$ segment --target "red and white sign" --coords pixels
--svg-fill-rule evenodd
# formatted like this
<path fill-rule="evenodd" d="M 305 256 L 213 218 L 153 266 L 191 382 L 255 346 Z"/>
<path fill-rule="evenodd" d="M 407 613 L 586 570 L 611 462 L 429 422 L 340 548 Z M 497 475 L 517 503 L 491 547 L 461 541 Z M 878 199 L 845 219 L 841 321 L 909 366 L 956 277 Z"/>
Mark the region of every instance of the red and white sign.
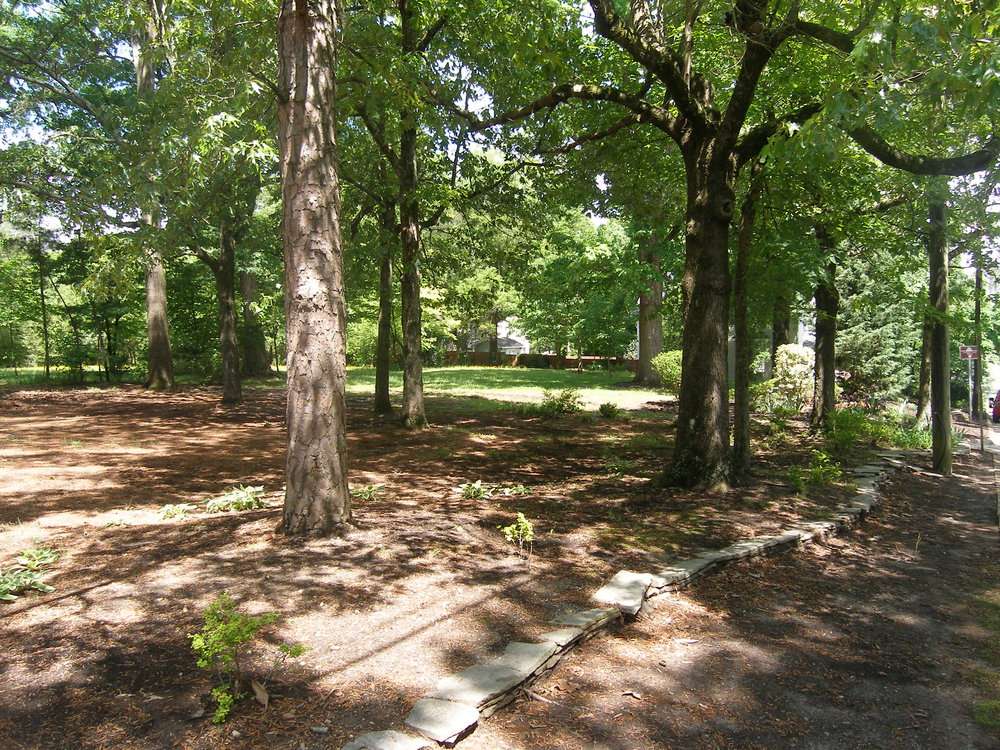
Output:
<path fill-rule="evenodd" d="M 962 345 L 959 347 L 960 353 L 960 359 L 965 360 L 977 360 L 980 358 L 979 349 L 977 346 L 970 346 Z"/>

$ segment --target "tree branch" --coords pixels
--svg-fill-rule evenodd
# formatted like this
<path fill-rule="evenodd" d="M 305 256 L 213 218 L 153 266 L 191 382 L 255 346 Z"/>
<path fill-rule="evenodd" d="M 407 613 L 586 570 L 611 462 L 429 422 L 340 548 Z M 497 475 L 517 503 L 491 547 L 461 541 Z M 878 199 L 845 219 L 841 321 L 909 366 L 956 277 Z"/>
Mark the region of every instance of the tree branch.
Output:
<path fill-rule="evenodd" d="M 446 24 L 448 19 L 446 15 L 443 15 L 431 26 L 427 29 L 422 37 L 417 44 L 417 51 L 422 53 L 426 51 L 436 35 Z"/>
<path fill-rule="evenodd" d="M 859 126 L 847 130 L 848 135 L 862 148 L 884 164 L 915 174 L 961 176 L 967 175 L 990 168 L 1000 155 L 1000 136 L 993 134 L 982 148 L 964 155 L 955 157 L 940 157 L 909 154 L 894 147 L 875 131 L 867 127 Z"/>
<path fill-rule="evenodd" d="M 553 108 L 572 99 L 608 101 L 619 105 L 631 110 L 673 137 L 676 132 L 676 120 L 664 109 L 651 104 L 640 96 L 629 94 L 614 87 L 580 84 L 562 84 L 543 96 L 519 108 L 480 121 L 472 112 L 452 109 L 470 122 L 470 131 L 477 132 L 499 125 L 509 124 L 526 118 L 544 109 Z"/>
<path fill-rule="evenodd" d="M 612 0 L 588 0 L 595 17 L 595 28 L 600 35 L 616 43 L 635 60 L 660 79 L 668 89 L 680 113 L 696 127 L 703 128 L 707 126 L 708 119 L 701 104 L 691 97 L 691 89 L 684 77 L 684 61 L 676 51 L 661 44 L 657 40 L 646 38 L 632 30 L 616 11 Z"/>
<path fill-rule="evenodd" d="M 398 174 L 400 170 L 400 162 L 398 157 L 386 140 L 384 133 L 384 128 L 381 124 L 374 121 L 367 109 L 363 104 L 359 104 L 355 111 L 362 120 L 372 139 L 382 155 L 389 163 L 395 172 Z"/>
<path fill-rule="evenodd" d="M 740 167 L 755 158 L 763 149 L 774 135 L 785 125 L 789 123 L 803 123 L 821 111 L 823 105 L 818 102 L 811 102 L 779 117 L 770 119 L 747 132 L 740 141 L 736 149 L 738 163 Z"/>

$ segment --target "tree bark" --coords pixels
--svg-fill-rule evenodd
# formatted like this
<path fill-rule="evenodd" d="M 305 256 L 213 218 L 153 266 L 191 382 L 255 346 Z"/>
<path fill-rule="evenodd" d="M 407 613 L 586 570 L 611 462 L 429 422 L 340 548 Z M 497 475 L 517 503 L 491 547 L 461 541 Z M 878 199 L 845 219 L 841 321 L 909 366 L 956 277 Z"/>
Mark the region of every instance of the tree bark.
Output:
<path fill-rule="evenodd" d="M 343 253 L 340 223 L 341 212 L 336 154 L 335 74 L 337 21 L 334 0 L 282 0 L 278 23 L 279 90 L 278 117 L 281 162 L 285 283 L 288 450 L 286 464 L 286 485 L 282 529 L 289 534 L 328 534 L 344 527 L 352 516 L 348 489 L 345 405 L 346 353 L 346 308 L 343 290 Z"/>
<path fill-rule="evenodd" d="M 48 314 L 45 291 L 45 280 L 46 278 L 43 266 L 44 260 L 40 250 L 38 257 L 39 287 L 38 287 L 43 338 L 44 360 L 44 368 L 46 381 L 50 378 L 50 341 L 48 319 Z"/>
<path fill-rule="evenodd" d="M 975 273 L 974 329 L 975 343 L 980 356 L 973 363 L 973 390 L 970 396 L 970 410 L 976 420 L 985 419 L 983 387 L 982 348 L 982 308 L 983 278 L 982 255 L 977 251 L 975 255 L 976 268 Z"/>
<path fill-rule="evenodd" d="M 748 316 L 748 276 L 753 246 L 754 227 L 756 216 L 756 204 L 763 186 L 763 181 L 759 168 L 755 165 L 752 181 L 741 208 L 734 279 L 734 334 L 735 338 L 734 429 L 731 465 L 731 477 L 735 480 L 743 478 L 749 471 L 751 460 L 750 423 L 750 385 L 752 352 Z"/>
<path fill-rule="evenodd" d="M 932 317 L 930 356 L 932 445 L 933 470 L 945 475 L 950 475 L 952 471 L 949 329 L 947 320 L 949 299 L 948 284 L 948 258 L 946 232 L 946 205 L 947 183 L 942 180 L 930 180 L 927 189 L 928 211 L 928 223 L 929 294 Z"/>
<path fill-rule="evenodd" d="M 243 328 L 242 345 L 243 356 L 242 361 L 242 374 L 249 377 L 259 377 L 271 375 L 271 359 L 267 346 L 267 340 L 256 307 L 259 297 L 257 276 L 252 272 L 242 270 L 239 275 L 240 294 L 242 303 L 241 311 Z"/>
<path fill-rule="evenodd" d="M 418 127 L 416 113 L 411 109 L 405 108 L 400 111 L 401 129 L 399 160 L 399 192 L 402 260 L 402 312 L 404 353 L 402 422 L 406 427 L 418 429 L 427 426 L 423 394 L 422 365 L 422 315 L 420 295 L 421 283 L 419 264 L 420 242 L 420 207 L 418 195 L 417 149 Z M 399 0 L 403 52 L 411 55 L 417 52 L 419 43 L 413 9 L 408 0 Z"/>
<path fill-rule="evenodd" d="M 729 430 L 727 365 L 730 277 L 728 257 L 728 238 L 733 205 L 732 174 L 728 158 L 715 154 L 716 141 L 707 137 L 694 142 L 683 151 L 687 175 L 686 234 L 686 273 L 691 275 L 683 332 L 683 354 L 676 437 L 673 459 L 666 478 L 672 483 L 682 486 L 724 487 L 728 476 Z"/>
<path fill-rule="evenodd" d="M 383 253 L 380 262 L 379 295 L 379 310 L 375 368 L 375 389 L 374 412 L 379 415 L 391 414 L 392 408 L 390 397 L 390 380 L 393 316 L 392 306 L 393 286 L 392 282 L 391 249 L 397 238 L 395 204 L 390 204 L 384 207 L 381 218 L 382 226 Z"/>
<path fill-rule="evenodd" d="M 929 421 L 930 399 L 931 345 L 933 325 L 933 318 L 925 312 L 922 324 L 922 336 L 917 393 L 917 400 L 915 424 L 921 424 Z"/>
<path fill-rule="evenodd" d="M 788 295 L 780 292 L 775 299 L 772 312 L 772 335 L 770 356 L 772 371 L 775 365 L 777 351 L 779 347 L 790 344 L 792 339 L 791 324 L 791 304 Z"/>
<path fill-rule="evenodd" d="M 149 243 L 145 249 L 146 259 L 146 313 L 148 348 L 148 371 L 145 383 L 146 387 L 160 390 L 173 388 L 174 376 L 168 324 L 166 275 L 162 256 L 158 248 Z M 148 0 L 146 17 L 136 36 L 134 63 L 137 93 L 140 98 L 151 97 L 155 87 L 155 69 L 152 47 L 160 41 L 162 35 L 159 20 L 163 17 L 161 0 Z M 159 211 L 154 186 L 151 181 L 148 187 L 149 195 L 144 197 L 145 204 L 141 212 L 141 219 L 151 232 L 159 226 Z"/>
<path fill-rule="evenodd" d="M 657 387 L 662 381 L 652 365 L 653 358 L 663 351 L 662 311 L 663 293 L 662 272 L 658 255 L 655 251 L 655 233 L 651 233 L 646 243 L 640 244 L 638 253 L 640 262 L 646 269 L 649 279 L 639 296 L 638 334 L 638 360 L 634 383 Z"/>
<path fill-rule="evenodd" d="M 824 428 L 829 425 L 830 417 L 836 406 L 835 379 L 835 359 L 837 324 L 837 317 L 839 309 L 839 293 L 835 284 L 836 264 L 832 259 L 828 264 L 823 278 L 817 283 L 814 294 L 816 315 L 815 330 L 815 355 L 813 404 L 810 422 L 814 429 Z M 825 230 L 817 229 L 817 234 L 821 233 L 827 237 L 826 243 L 830 242 Z"/>
<path fill-rule="evenodd" d="M 223 220 L 220 226 L 220 246 L 218 262 L 214 270 L 219 318 L 219 329 L 223 392 L 222 403 L 227 404 L 235 404 L 242 401 L 242 395 L 235 307 L 235 269 L 236 237 L 231 227 Z"/>
<path fill-rule="evenodd" d="M 500 364 L 499 347 L 499 341 L 498 328 L 500 317 L 498 310 L 493 310 L 491 313 L 490 324 L 491 324 L 489 340 L 489 350 L 490 364 L 496 366 Z"/>

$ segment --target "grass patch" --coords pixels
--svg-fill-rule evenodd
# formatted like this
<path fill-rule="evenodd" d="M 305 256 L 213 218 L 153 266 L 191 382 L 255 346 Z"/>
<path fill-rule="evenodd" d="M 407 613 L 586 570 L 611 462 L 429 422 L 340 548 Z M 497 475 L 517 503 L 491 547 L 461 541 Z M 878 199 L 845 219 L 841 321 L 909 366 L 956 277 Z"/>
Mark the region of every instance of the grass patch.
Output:
<path fill-rule="evenodd" d="M 991 729 L 1000 729 L 1000 700 L 988 700 L 978 702 L 974 705 L 973 714 L 975 721 L 982 726 Z"/>

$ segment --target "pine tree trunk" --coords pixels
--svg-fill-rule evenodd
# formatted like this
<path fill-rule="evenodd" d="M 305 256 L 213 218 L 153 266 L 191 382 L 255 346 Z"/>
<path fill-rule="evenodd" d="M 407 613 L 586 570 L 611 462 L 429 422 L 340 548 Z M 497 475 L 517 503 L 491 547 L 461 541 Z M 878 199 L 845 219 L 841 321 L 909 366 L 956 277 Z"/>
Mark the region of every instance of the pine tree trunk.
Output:
<path fill-rule="evenodd" d="M 416 114 L 412 109 L 403 108 L 400 113 L 401 123 L 399 189 L 402 261 L 402 309 L 404 364 L 403 370 L 404 388 L 401 420 L 406 427 L 419 429 L 427 425 L 423 394 L 422 363 L 422 314 L 420 297 L 421 281 L 419 265 L 420 241 L 420 208 L 418 195 L 417 150 L 418 126 Z M 416 53 L 419 44 L 413 9 L 407 0 L 399 0 L 403 51 L 407 54 Z"/>
<path fill-rule="evenodd" d="M 744 477 L 749 471 L 751 460 L 750 423 L 750 385 L 752 352 L 748 316 L 748 276 L 751 259 L 756 213 L 756 204 L 762 188 L 762 178 L 756 165 L 751 184 L 741 209 L 734 279 L 734 334 L 735 340 L 734 427 L 731 474 L 734 480 Z"/>
<path fill-rule="evenodd" d="M 920 364 L 918 380 L 916 413 L 915 424 L 922 424 L 929 421 L 930 407 L 930 395 L 931 345 L 933 325 L 931 316 L 925 312 L 922 325 L 922 337 L 920 357 Z"/>
<path fill-rule="evenodd" d="M 283 528 L 289 534 L 328 534 L 344 527 L 352 517 L 348 490 L 345 403 L 346 353 L 346 309 L 343 288 L 343 253 L 340 225 L 340 204 L 335 135 L 336 14 L 334 0 L 282 0 L 278 23 L 279 83 L 278 123 L 281 160 L 287 357 L 287 417 L 288 442 Z"/>
<path fill-rule="evenodd" d="M 252 272 L 241 271 L 239 275 L 240 294 L 242 303 L 242 326 L 243 330 L 242 343 L 243 356 L 242 374 L 249 377 L 263 377 L 271 374 L 271 358 L 268 351 L 266 337 L 256 307 L 259 297 L 257 276 Z"/>
<path fill-rule="evenodd" d="M 174 376 L 167 313 L 167 287 L 165 270 L 160 250 L 149 244 L 146 248 L 146 312 L 148 351 L 148 369 L 145 387 L 160 390 L 173 388 Z M 159 42 L 161 34 L 157 20 L 161 15 L 158 0 L 149 0 L 143 26 L 138 31 L 134 48 L 134 64 L 137 92 L 139 98 L 149 98 L 155 89 L 155 72 L 150 48 Z M 153 185 L 151 183 L 141 214 L 142 222 L 152 231 L 159 227 L 159 211 Z"/>
<path fill-rule="evenodd" d="M 717 165 L 718 158 L 713 156 L 713 141 L 706 139 L 687 148 L 684 154 L 687 173 L 686 242 L 686 276 L 690 274 L 683 334 L 683 360 L 674 455 L 666 480 L 681 486 L 725 487 L 728 477 L 729 443 L 728 375 L 727 370 L 730 276 L 728 253 L 729 227 L 732 213 L 733 195 L 728 164 Z"/>
<path fill-rule="evenodd" d="M 662 382 L 652 365 L 653 358 L 663 351 L 662 309 L 663 284 L 659 259 L 654 249 L 655 241 L 655 234 L 650 234 L 648 245 L 642 244 L 639 248 L 639 259 L 650 278 L 640 293 L 639 300 L 638 331 L 638 360 L 634 383 L 656 387 Z"/>
<path fill-rule="evenodd" d="M 390 376 L 393 320 L 392 303 L 393 290 L 392 279 L 391 252 L 392 245 L 396 240 L 396 229 L 395 206 L 391 204 L 384 208 L 382 216 L 382 231 L 383 251 L 380 262 L 378 332 L 377 337 L 375 367 L 375 391 L 374 412 L 379 415 L 391 414 L 392 410 L 390 395 Z"/>
<path fill-rule="evenodd" d="M 836 264 L 832 260 L 827 267 L 825 275 L 816 286 L 814 294 L 816 312 L 814 381 L 813 404 L 810 422 L 814 429 L 823 428 L 829 424 L 830 417 L 836 406 L 835 383 L 835 370 L 837 322 L 839 307 L 839 294 L 835 284 Z"/>
<path fill-rule="evenodd" d="M 235 404 L 242 401 L 242 391 L 240 374 L 235 305 L 235 265 L 236 239 L 224 220 L 220 227 L 220 246 L 218 262 L 214 270 L 219 318 L 219 329 L 223 392 L 222 403 L 227 404 Z"/>
<path fill-rule="evenodd" d="M 952 470 L 949 331 L 947 319 L 949 299 L 948 284 L 948 258 L 946 232 L 946 207 L 947 183 L 940 179 L 931 179 L 927 188 L 928 217 L 929 298 L 933 314 L 930 351 L 932 447 L 932 458 L 934 470 L 945 475 L 950 475 Z"/>

